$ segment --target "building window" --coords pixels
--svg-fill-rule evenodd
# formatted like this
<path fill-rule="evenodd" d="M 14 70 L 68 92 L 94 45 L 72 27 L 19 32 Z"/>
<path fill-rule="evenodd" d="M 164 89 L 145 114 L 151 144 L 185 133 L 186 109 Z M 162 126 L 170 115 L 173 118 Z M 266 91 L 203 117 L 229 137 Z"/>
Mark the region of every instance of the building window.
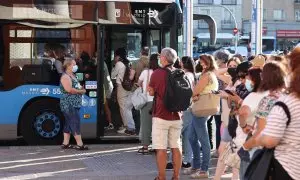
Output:
<path fill-rule="evenodd" d="M 200 9 L 200 14 L 205 15 L 210 15 L 210 9 Z"/>
<path fill-rule="evenodd" d="M 295 19 L 296 21 L 300 21 L 300 9 L 296 9 L 295 12 Z"/>
<path fill-rule="evenodd" d="M 263 21 L 266 21 L 267 19 L 267 9 L 263 9 Z"/>
<path fill-rule="evenodd" d="M 235 25 L 234 22 L 233 18 L 230 12 L 226 9 L 224 9 L 224 13 L 223 20 L 221 22 L 221 28 L 224 29 L 233 29 Z M 232 13 L 233 15 L 234 13 L 233 9 L 229 9 Z"/>
<path fill-rule="evenodd" d="M 273 12 L 273 16 L 274 20 L 284 20 L 284 11 L 282 10 L 274 10 Z"/>
<path fill-rule="evenodd" d="M 198 4 L 213 4 L 213 0 L 198 0 Z"/>
<path fill-rule="evenodd" d="M 222 4 L 225 5 L 236 5 L 237 4 L 237 0 L 222 0 Z"/>

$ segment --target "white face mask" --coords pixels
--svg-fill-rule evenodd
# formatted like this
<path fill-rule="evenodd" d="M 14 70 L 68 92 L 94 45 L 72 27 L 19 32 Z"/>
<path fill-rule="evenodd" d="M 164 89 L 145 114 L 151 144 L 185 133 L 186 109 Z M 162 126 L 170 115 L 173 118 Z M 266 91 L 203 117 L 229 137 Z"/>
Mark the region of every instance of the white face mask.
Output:
<path fill-rule="evenodd" d="M 78 66 L 76 65 L 75 64 L 72 68 L 72 72 L 74 73 L 78 71 Z"/>

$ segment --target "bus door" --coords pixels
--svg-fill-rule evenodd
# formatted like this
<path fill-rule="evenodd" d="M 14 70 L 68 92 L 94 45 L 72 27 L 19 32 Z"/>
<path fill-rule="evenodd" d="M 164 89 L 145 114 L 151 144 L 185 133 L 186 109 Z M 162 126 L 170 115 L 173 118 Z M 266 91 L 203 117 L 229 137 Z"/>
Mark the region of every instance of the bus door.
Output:
<path fill-rule="evenodd" d="M 149 47 L 149 56 L 155 53 L 159 53 L 163 47 L 170 47 L 171 36 L 170 35 L 170 28 L 146 28 L 128 27 L 120 28 L 120 26 L 116 26 L 110 25 L 102 28 L 104 36 L 103 37 L 104 44 L 104 48 L 103 52 L 104 62 L 107 66 L 110 74 L 114 66 L 114 57 L 115 51 L 119 48 L 125 48 L 127 52 L 127 57 L 133 69 L 136 65 L 141 56 L 141 51 L 144 46 Z M 98 129 L 101 133 L 99 135 L 106 139 L 122 138 L 123 139 L 132 138 L 136 138 L 139 136 L 128 136 L 124 134 L 116 132 L 121 126 L 122 128 L 123 122 L 120 113 L 120 109 L 118 105 L 117 99 L 112 98 L 104 97 L 103 102 L 107 102 L 106 108 L 104 104 L 103 110 L 104 110 L 102 118 L 98 118 Z M 133 108 L 132 111 L 133 117 L 135 124 L 136 134 L 139 135 L 140 125 L 140 112 Z M 114 126 L 114 129 L 106 128 L 109 124 L 109 118 L 111 119 Z M 113 79 L 112 82 L 116 82 Z M 116 89 L 116 83 L 114 87 Z"/>

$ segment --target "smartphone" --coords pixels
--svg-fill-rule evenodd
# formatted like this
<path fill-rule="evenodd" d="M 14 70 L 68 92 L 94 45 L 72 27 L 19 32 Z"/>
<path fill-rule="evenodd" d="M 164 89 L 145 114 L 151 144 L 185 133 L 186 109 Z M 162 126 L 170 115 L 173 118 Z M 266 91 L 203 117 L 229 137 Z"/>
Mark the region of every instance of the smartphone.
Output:
<path fill-rule="evenodd" d="M 229 90 L 223 90 L 228 94 L 234 96 L 234 94 Z"/>
<path fill-rule="evenodd" d="M 211 91 L 213 95 L 214 94 L 220 94 L 220 91 Z"/>

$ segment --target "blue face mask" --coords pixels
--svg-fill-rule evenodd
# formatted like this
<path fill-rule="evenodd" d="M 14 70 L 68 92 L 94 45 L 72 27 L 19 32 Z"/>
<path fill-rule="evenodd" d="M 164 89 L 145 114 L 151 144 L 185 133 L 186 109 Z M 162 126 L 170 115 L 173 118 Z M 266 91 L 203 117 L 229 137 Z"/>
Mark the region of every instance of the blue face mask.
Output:
<path fill-rule="evenodd" d="M 158 59 L 158 63 L 159 67 L 163 68 L 163 64 L 162 66 L 161 61 L 162 60 Z"/>
<path fill-rule="evenodd" d="M 246 79 L 245 86 L 248 91 L 251 92 L 253 91 L 253 88 L 250 80 Z"/>
<path fill-rule="evenodd" d="M 72 72 L 74 73 L 78 71 L 78 66 L 76 65 L 75 64 L 72 68 Z"/>

